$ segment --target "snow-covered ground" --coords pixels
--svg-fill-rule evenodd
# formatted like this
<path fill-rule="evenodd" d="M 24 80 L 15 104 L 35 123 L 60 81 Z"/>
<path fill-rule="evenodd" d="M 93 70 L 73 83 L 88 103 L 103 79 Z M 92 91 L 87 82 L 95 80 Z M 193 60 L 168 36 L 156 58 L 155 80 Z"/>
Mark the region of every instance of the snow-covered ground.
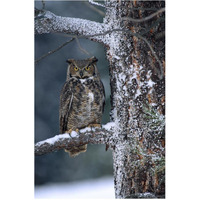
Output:
<path fill-rule="evenodd" d="M 85 181 L 81 181 L 66 183 L 59 183 L 49 184 L 41 186 L 36 186 L 35 189 L 35 198 L 52 198 L 56 199 L 60 198 L 67 199 L 84 199 L 88 198 L 97 199 L 99 198 L 104 199 L 113 199 L 115 198 L 114 193 L 114 184 L 113 177 L 103 177 L 105 178 L 94 179 Z"/>

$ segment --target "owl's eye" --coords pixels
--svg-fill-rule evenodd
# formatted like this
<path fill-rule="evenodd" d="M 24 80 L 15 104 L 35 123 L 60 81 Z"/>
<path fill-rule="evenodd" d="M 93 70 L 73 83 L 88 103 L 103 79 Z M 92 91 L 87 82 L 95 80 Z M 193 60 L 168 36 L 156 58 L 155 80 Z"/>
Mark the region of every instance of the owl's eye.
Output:
<path fill-rule="evenodd" d="M 85 69 L 86 71 L 90 70 L 90 66 L 86 66 Z"/>
<path fill-rule="evenodd" d="M 78 71 L 78 67 L 74 67 L 74 70 L 77 71 Z"/>

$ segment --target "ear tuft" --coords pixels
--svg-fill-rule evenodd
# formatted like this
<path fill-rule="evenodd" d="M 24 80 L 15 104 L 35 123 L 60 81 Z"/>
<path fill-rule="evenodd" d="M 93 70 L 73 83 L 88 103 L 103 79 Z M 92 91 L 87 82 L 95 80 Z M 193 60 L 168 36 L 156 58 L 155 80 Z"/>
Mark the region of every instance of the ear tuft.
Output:
<path fill-rule="evenodd" d="M 98 61 L 98 59 L 94 56 L 90 58 L 91 62 L 93 63 Z"/>
<path fill-rule="evenodd" d="M 73 59 L 68 59 L 65 61 L 69 64 L 72 63 Z"/>

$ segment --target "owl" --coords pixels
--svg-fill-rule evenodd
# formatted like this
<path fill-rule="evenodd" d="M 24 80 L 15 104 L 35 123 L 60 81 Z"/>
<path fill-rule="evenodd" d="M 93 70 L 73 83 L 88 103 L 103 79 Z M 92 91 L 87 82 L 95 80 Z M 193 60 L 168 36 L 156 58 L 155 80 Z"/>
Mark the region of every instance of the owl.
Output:
<path fill-rule="evenodd" d="M 66 81 L 61 91 L 60 98 L 59 118 L 60 124 L 60 133 L 70 133 L 86 127 L 101 127 L 101 121 L 105 103 L 105 92 L 104 87 L 99 75 L 96 64 L 98 60 L 94 57 L 83 60 L 67 59 L 68 64 L 67 75 Z M 82 145 L 80 146 L 75 146 L 69 150 L 64 150 L 72 157 L 77 156 L 78 154 L 87 150 L 87 145 Z"/>

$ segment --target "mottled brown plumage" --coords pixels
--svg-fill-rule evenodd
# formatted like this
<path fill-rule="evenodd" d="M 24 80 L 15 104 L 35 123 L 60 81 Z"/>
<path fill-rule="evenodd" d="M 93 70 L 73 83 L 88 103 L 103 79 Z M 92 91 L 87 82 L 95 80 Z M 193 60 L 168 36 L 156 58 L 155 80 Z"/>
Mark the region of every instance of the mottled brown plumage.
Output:
<path fill-rule="evenodd" d="M 60 97 L 60 108 L 59 112 L 60 126 L 60 132 L 62 133 L 74 131 L 78 129 L 84 128 L 88 126 L 100 126 L 101 122 L 102 115 L 105 102 L 105 95 L 104 88 L 99 75 L 96 64 L 97 59 L 94 57 L 88 59 L 82 60 L 76 60 L 72 59 L 66 60 L 69 64 L 67 72 L 67 79 L 62 89 Z M 71 156 L 76 156 L 81 152 L 85 152 L 87 148 L 87 145 L 83 145 L 78 147 L 74 147 L 69 150 L 67 150 Z"/>

